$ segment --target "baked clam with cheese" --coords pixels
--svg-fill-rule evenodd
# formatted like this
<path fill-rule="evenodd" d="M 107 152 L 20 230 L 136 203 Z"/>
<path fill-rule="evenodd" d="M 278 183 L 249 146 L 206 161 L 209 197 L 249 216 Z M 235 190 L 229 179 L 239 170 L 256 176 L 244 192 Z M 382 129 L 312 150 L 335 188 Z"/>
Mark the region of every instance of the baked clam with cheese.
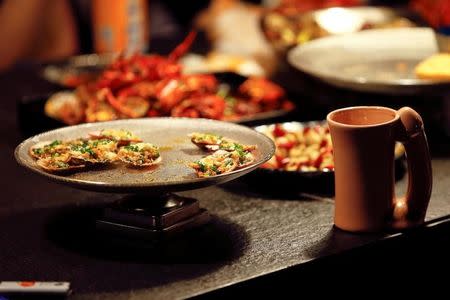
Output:
<path fill-rule="evenodd" d="M 97 132 L 90 133 L 88 137 L 84 137 L 71 140 L 59 140 L 40 142 L 30 147 L 29 154 L 36 160 L 36 164 L 43 169 L 49 172 L 56 172 L 66 170 L 79 169 L 94 165 L 121 162 L 139 167 L 143 167 L 161 163 L 161 158 L 158 147 L 149 143 L 143 143 L 141 138 L 128 130 L 104 129 Z"/>
<path fill-rule="evenodd" d="M 211 133 L 202 133 L 196 132 L 189 135 L 193 143 L 203 149 L 214 153 L 208 155 L 197 161 L 189 163 L 189 166 L 194 169 L 199 177 L 208 177 L 231 172 L 235 170 L 249 165 L 255 161 L 254 154 L 251 152 L 256 149 L 256 145 L 244 145 L 225 137 Z"/>
<path fill-rule="evenodd" d="M 157 164 L 161 162 L 161 156 L 158 147 L 150 143 L 137 143 L 121 147 L 118 152 L 118 158 L 123 162 L 134 166 L 143 167 L 149 166 Z"/>

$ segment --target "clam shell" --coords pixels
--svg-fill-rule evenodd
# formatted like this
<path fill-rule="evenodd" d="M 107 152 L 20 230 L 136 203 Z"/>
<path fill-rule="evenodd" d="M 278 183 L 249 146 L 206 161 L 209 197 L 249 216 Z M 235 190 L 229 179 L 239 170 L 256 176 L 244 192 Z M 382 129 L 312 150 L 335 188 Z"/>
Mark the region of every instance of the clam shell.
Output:
<path fill-rule="evenodd" d="M 254 155 L 250 152 L 249 152 L 245 154 L 245 158 L 244 162 L 239 162 L 238 167 L 238 168 L 242 168 L 247 166 L 251 164 L 255 161 L 255 159 Z"/>
<path fill-rule="evenodd" d="M 53 94 L 46 102 L 44 108 L 46 115 L 70 125 L 77 124 L 82 122 L 84 118 L 84 108 L 82 103 L 75 93 L 70 91 L 61 91 Z"/>
<path fill-rule="evenodd" d="M 38 166 L 45 170 L 49 172 L 61 172 L 71 170 L 84 168 L 87 165 L 81 164 L 71 164 L 68 162 L 59 161 L 52 158 L 44 158 L 42 159 L 38 159 L 36 162 Z M 58 162 L 63 164 L 58 165 Z"/>
<path fill-rule="evenodd" d="M 46 157 L 51 156 L 51 154 L 56 152 L 61 153 L 59 152 L 64 152 L 68 149 L 65 149 L 66 145 L 64 144 L 57 145 L 58 148 L 54 148 L 55 151 L 38 153 L 36 150 L 39 149 L 43 149 L 53 143 L 55 141 L 43 141 L 35 144 L 29 148 L 29 153 L 33 158 L 38 159 Z"/>
<path fill-rule="evenodd" d="M 128 147 L 136 147 L 136 149 L 127 149 L 127 146 L 120 148 L 117 154 L 118 158 L 125 163 L 128 164 L 139 167 L 144 167 L 153 165 L 158 164 L 162 161 L 159 151 L 158 147 L 150 143 L 136 143 L 138 144 L 133 144 Z M 159 156 L 155 158 L 151 157 L 151 153 L 145 153 L 150 150 L 154 150 Z"/>
<path fill-rule="evenodd" d="M 130 131 L 124 130 L 116 130 L 102 129 L 104 130 L 94 131 L 89 133 L 90 138 L 95 139 L 112 139 L 117 141 L 119 146 L 127 145 L 131 143 L 137 143 L 142 141 L 142 139 L 136 136 L 132 133 Z M 127 136 L 129 132 L 132 136 L 128 137 Z"/>
<path fill-rule="evenodd" d="M 119 156 L 119 159 L 123 162 L 127 164 L 132 165 L 138 167 L 146 167 L 159 164 L 163 161 L 162 160 L 161 156 L 154 160 L 149 161 L 145 163 L 139 163 L 135 161 L 129 161 L 127 160 L 123 157 Z"/>
<path fill-rule="evenodd" d="M 197 133 L 192 133 L 188 136 L 191 138 L 191 142 L 200 148 L 208 151 L 213 152 L 218 150 L 235 151 L 235 144 L 241 145 L 244 151 L 251 151 L 256 149 L 256 145 L 243 145 L 233 140 L 229 139 L 225 137 L 220 137 L 214 134 L 204 133 L 199 133 L 195 132 Z"/>

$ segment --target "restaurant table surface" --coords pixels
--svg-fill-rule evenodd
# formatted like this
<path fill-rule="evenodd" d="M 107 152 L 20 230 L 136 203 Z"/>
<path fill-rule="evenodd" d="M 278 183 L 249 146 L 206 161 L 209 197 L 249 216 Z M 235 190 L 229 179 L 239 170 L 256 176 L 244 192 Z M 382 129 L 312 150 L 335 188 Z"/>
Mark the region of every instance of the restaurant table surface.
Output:
<path fill-rule="evenodd" d="M 252 288 L 252 281 L 262 290 L 265 284 L 282 284 L 274 274 L 289 274 L 301 277 L 302 265 L 306 271 L 315 261 L 338 261 L 356 249 L 369 249 L 359 261 L 357 253 L 353 257 L 357 264 L 367 258 L 378 261 L 384 261 L 373 251 L 384 251 L 370 246 L 412 237 L 412 242 L 404 241 L 404 247 L 415 246 L 426 256 L 443 253 L 417 246 L 424 241 L 433 245 L 433 227 L 443 236 L 450 232 L 446 226 L 450 213 L 450 162 L 447 152 L 433 157 L 433 192 L 426 217 L 427 226 L 404 233 L 364 234 L 345 233 L 333 227 L 333 199 L 325 196 L 298 193 L 290 196 L 268 195 L 243 179 L 220 185 L 178 194 L 198 198 L 201 206 L 209 210 L 213 218 L 209 224 L 158 244 L 111 242 L 97 237 L 87 221 L 91 212 L 122 196 L 82 191 L 56 184 L 26 170 L 15 162 L 13 150 L 24 137 L 17 127 L 16 102 L 22 95 L 46 93 L 55 87 L 36 76 L 35 67 L 19 66 L 10 72 L 0 75 L 0 88 L 3 94 L 0 104 L 1 135 L 0 144 L 0 156 L 2 195 L 0 199 L 0 280 L 70 281 L 73 292 L 70 299 L 143 299 L 147 297 L 154 299 L 185 298 L 216 291 L 215 296 L 246 287 Z M 406 188 L 407 180 L 406 176 L 396 184 L 396 193 L 403 194 Z M 411 249 L 404 251 L 400 242 L 398 250 L 413 253 L 419 261 L 421 255 Z M 331 272 L 322 265 L 321 271 Z"/>

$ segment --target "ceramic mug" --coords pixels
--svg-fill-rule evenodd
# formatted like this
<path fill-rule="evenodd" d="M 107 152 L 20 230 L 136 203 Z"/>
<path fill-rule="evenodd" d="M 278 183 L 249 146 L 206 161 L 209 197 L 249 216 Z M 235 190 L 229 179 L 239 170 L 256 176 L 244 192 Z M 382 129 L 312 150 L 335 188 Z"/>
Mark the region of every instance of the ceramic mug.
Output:
<path fill-rule="evenodd" d="M 402 229 L 423 224 L 432 189 L 432 174 L 430 157 L 422 120 L 419 114 L 409 107 L 404 107 L 397 111 L 386 107 L 368 106 L 359 106 L 340 109 L 333 111 L 326 116 L 332 139 L 335 168 L 335 209 L 334 218 L 335 226 L 344 230 L 356 232 L 373 232 L 390 229 Z M 395 198 L 394 159 L 394 148 L 397 141 L 401 142 L 405 148 L 408 165 L 408 187 L 406 195 L 400 198 Z"/>

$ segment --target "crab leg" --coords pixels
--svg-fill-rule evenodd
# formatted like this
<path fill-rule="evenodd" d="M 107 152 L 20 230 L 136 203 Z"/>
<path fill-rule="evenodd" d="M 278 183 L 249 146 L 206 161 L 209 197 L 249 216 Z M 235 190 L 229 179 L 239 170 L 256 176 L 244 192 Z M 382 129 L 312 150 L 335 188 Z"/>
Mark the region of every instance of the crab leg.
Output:
<path fill-rule="evenodd" d="M 168 56 L 168 60 L 170 61 L 174 61 L 178 60 L 178 58 L 185 54 L 187 51 L 191 46 L 197 34 L 196 30 L 191 30 L 183 42 L 176 47 Z"/>
<path fill-rule="evenodd" d="M 133 118 L 135 115 L 133 111 L 125 106 L 114 96 L 109 88 L 105 88 L 106 98 L 107 100 L 111 105 L 114 109 L 128 117 Z"/>

